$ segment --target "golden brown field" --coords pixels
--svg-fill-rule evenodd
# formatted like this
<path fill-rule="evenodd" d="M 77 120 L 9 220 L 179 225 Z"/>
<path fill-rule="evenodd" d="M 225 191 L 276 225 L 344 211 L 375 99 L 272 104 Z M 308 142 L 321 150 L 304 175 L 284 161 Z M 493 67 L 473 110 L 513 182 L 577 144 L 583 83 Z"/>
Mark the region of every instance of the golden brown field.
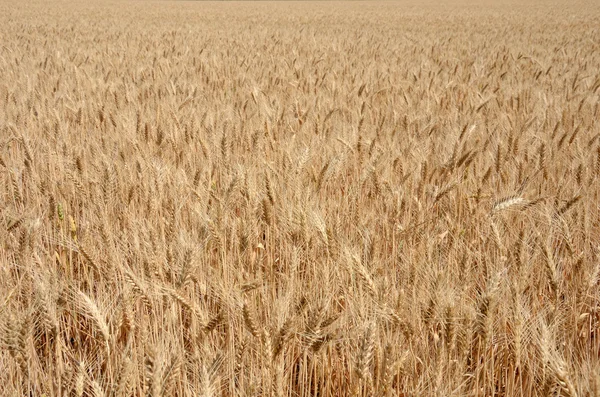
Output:
<path fill-rule="evenodd" d="M 439 4 L 412 2 L 359 3 L 51 2 L 0 2 L 0 396 L 591 396 L 600 397 L 600 5 L 593 2 L 453 2 Z"/>

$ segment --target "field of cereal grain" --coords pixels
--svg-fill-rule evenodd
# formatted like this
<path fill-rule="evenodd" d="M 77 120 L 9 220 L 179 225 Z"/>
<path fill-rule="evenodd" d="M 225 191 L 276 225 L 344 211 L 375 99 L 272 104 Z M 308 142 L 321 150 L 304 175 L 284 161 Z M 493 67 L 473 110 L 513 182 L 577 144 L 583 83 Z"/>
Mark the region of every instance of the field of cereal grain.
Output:
<path fill-rule="evenodd" d="M 531 396 L 600 397 L 600 7 L 596 2 L 517 1 L 285 2 L 215 2 L 74 1 L 0 2 L 0 396 L 290 396 Z"/>

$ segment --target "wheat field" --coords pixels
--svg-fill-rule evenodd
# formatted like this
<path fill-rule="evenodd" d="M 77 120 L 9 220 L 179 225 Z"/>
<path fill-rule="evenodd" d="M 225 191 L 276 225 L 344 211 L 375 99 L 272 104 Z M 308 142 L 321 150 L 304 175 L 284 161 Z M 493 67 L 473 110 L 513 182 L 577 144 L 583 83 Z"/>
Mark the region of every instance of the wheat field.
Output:
<path fill-rule="evenodd" d="M 517 1 L 376 2 L 69 2 L 0 2 L 0 396 L 416 396 L 600 396 L 600 5 L 594 2 Z"/>

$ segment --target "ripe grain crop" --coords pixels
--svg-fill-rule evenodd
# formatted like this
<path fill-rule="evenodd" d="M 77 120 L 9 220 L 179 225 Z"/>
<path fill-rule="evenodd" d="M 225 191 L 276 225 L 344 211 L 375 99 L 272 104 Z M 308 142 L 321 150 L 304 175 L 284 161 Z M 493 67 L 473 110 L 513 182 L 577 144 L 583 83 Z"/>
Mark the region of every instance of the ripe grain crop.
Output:
<path fill-rule="evenodd" d="M 462 0 L 443 2 L 69 2 L 0 2 L 0 396 L 600 396 L 600 40 L 600 7 L 594 2 L 470 2 Z"/>

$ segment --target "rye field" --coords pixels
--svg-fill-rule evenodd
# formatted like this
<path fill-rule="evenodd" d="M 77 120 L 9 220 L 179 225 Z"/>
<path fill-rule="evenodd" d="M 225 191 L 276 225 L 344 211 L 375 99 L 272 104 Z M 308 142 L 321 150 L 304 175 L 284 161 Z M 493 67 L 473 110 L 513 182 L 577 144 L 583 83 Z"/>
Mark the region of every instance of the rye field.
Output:
<path fill-rule="evenodd" d="M 600 4 L 594 2 L 518 1 L 370 2 L 235 2 L 75 1 L 0 2 L 0 396 L 204 396 L 332 397 L 339 396 L 528 396 L 600 397 Z"/>

